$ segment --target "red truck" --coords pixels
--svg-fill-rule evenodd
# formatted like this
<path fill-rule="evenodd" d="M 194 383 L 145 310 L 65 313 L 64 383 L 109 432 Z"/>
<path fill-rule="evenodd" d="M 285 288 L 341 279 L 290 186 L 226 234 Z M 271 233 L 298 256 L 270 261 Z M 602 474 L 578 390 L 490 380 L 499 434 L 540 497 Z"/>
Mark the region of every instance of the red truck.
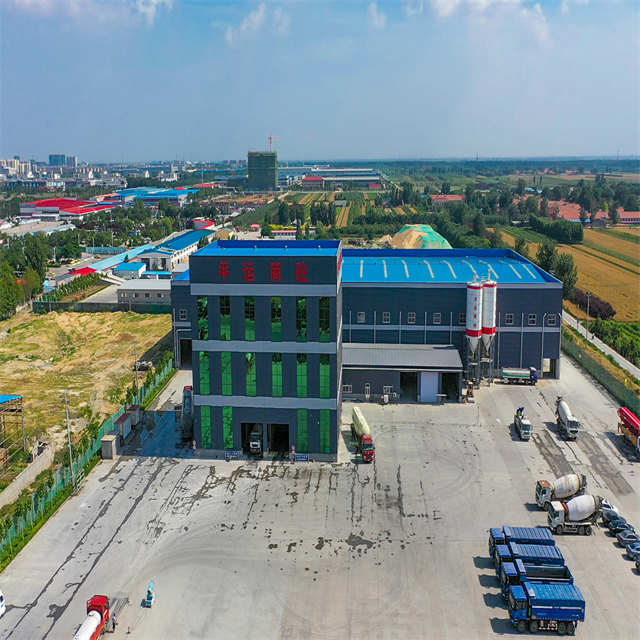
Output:
<path fill-rule="evenodd" d="M 86 608 L 87 614 L 85 619 L 74 636 L 74 640 L 97 640 L 101 634 L 107 630 L 107 624 L 111 618 L 110 605 L 108 596 L 102 595 L 95 595 L 86 602 Z"/>
<path fill-rule="evenodd" d="M 362 455 L 364 462 L 373 462 L 375 458 L 375 447 L 371 433 L 367 422 L 359 408 L 355 407 L 352 412 L 352 427 L 351 425 L 352 436 L 357 440 L 357 449 Z"/>
<path fill-rule="evenodd" d="M 633 449 L 636 454 L 640 457 L 640 418 L 632 411 L 626 407 L 621 407 L 618 411 L 618 415 L 620 420 L 618 424 L 618 429 L 624 439 Z"/>

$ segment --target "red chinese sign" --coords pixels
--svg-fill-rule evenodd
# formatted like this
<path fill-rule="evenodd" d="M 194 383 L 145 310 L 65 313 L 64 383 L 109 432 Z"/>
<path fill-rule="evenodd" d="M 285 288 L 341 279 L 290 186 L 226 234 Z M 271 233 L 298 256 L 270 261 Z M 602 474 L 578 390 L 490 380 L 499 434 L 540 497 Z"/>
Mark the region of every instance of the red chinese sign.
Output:
<path fill-rule="evenodd" d="M 256 270 L 254 261 L 247 261 L 242 263 L 242 281 L 247 282 L 256 282 Z M 279 261 L 274 261 L 269 263 L 269 277 L 271 282 L 276 283 L 282 282 L 283 270 L 283 264 Z M 295 262 L 295 279 L 297 282 L 308 283 L 310 274 L 309 269 L 306 262 Z M 219 261 L 218 275 L 220 275 L 223 282 L 226 282 L 228 277 L 232 275 L 232 272 L 229 261 Z M 263 270 L 259 271 L 262 275 Z"/>
<path fill-rule="evenodd" d="M 255 282 L 255 278 L 254 263 L 252 262 L 243 262 L 243 281 Z"/>
<path fill-rule="evenodd" d="M 271 262 L 270 264 L 271 282 L 281 282 L 281 262 Z"/>
<path fill-rule="evenodd" d="M 300 282 L 308 282 L 308 268 L 305 262 L 297 262 L 296 265 L 296 280 Z"/>
<path fill-rule="evenodd" d="M 218 272 L 222 277 L 223 282 L 226 281 L 227 276 L 230 274 L 229 267 L 229 262 L 227 261 L 220 261 L 219 266 L 219 270 Z"/>

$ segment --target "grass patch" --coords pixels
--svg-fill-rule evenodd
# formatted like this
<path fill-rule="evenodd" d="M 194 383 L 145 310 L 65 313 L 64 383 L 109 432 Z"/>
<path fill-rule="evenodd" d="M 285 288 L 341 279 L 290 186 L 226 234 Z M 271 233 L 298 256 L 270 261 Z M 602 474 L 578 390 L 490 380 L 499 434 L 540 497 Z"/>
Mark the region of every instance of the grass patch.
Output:
<path fill-rule="evenodd" d="M 640 245 L 640 235 L 635 235 L 635 234 L 622 231 L 615 229 L 593 229 L 599 233 L 605 234 L 622 240 L 626 240 Z"/>
<path fill-rule="evenodd" d="M 618 259 L 629 263 L 636 266 L 640 266 L 640 261 L 636 258 L 627 255 L 611 249 L 606 248 L 586 240 L 583 240 L 581 244 L 589 248 Z"/>
<path fill-rule="evenodd" d="M 276 198 L 275 200 L 268 204 L 258 207 L 253 211 L 249 211 L 239 216 L 232 221 L 233 227 L 247 227 L 253 224 L 261 224 L 264 220 L 265 216 L 269 213 L 273 216 L 277 213 L 280 203 Z"/>
<path fill-rule="evenodd" d="M 167 385 L 172 378 L 178 370 L 178 369 L 174 367 L 168 373 L 160 384 L 154 390 L 141 405 L 142 409 L 146 410 L 147 408 L 159 394 Z"/>

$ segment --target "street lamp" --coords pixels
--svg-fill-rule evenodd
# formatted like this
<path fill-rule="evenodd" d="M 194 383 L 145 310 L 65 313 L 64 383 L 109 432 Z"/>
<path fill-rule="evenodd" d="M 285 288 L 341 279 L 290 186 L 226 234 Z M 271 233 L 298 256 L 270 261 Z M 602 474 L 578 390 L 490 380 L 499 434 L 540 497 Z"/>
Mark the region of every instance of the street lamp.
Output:
<path fill-rule="evenodd" d="M 587 307 L 586 311 L 587 315 L 586 325 L 585 332 L 585 336 L 588 341 L 589 337 L 589 308 L 591 292 L 589 290 L 587 293 Z"/>
<path fill-rule="evenodd" d="M 137 346 L 137 342 L 138 344 L 137 338 L 133 340 L 135 360 L 134 366 L 135 368 L 135 376 L 136 398 L 136 404 L 139 404 L 139 400 L 140 398 L 139 394 L 138 373 L 138 369 Z"/>

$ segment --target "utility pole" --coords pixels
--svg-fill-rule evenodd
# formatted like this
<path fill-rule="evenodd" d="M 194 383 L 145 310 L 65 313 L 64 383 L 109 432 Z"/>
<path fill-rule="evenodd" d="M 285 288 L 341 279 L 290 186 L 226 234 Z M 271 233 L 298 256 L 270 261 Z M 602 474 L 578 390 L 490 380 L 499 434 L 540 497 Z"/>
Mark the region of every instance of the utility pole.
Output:
<path fill-rule="evenodd" d="M 138 380 L 138 369 L 137 346 L 138 342 L 136 338 L 133 341 L 134 346 L 135 364 L 134 363 L 135 371 L 135 375 L 136 397 L 136 404 L 140 403 L 139 387 Z"/>
<path fill-rule="evenodd" d="M 66 421 L 68 440 L 68 447 L 70 459 L 70 467 L 71 471 L 72 483 L 74 490 L 76 485 L 75 476 L 73 465 L 71 438 L 70 422 L 69 417 L 68 392 L 65 390 L 64 394 Z"/>
<path fill-rule="evenodd" d="M 585 336 L 588 341 L 589 337 L 589 306 L 591 293 L 589 290 L 587 293 L 587 310 L 586 308 L 587 315 L 586 328 L 585 332 Z"/>

